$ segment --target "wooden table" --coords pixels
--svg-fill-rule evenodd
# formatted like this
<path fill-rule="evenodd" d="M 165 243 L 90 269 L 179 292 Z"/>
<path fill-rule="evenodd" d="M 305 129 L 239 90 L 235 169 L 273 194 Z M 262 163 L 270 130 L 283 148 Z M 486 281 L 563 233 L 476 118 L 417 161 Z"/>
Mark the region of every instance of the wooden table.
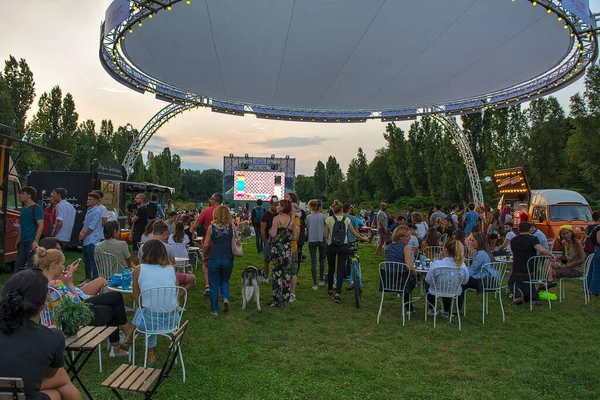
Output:
<path fill-rule="evenodd" d="M 101 327 L 86 326 L 79 331 L 76 335 L 70 336 L 65 339 L 65 351 L 67 354 L 66 362 L 67 366 L 67 372 L 70 376 L 72 380 L 76 380 L 89 399 L 93 400 L 91 395 L 79 377 L 80 372 L 93 354 L 99 344 L 103 343 L 118 327 L 101 326 Z"/>

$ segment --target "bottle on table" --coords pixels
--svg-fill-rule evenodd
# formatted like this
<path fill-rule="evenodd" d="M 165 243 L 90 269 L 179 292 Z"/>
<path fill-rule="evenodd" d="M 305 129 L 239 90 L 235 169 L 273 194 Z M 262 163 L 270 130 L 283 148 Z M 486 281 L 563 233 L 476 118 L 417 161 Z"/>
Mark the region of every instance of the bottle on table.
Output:
<path fill-rule="evenodd" d="M 122 284 L 121 286 L 123 290 L 129 290 L 131 286 L 131 274 L 127 266 L 126 266 L 123 271 L 122 276 Z"/>

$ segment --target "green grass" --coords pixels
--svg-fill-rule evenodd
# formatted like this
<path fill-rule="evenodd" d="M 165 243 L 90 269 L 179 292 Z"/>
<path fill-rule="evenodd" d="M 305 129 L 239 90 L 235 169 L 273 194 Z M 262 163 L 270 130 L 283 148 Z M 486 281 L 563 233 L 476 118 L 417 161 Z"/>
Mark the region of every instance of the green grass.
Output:
<path fill-rule="evenodd" d="M 216 318 L 209 315 L 209 302 L 200 283 L 190 291 L 184 319 L 191 321 L 182 346 L 187 370 L 187 382 L 183 384 L 180 366 L 175 365 L 172 376 L 163 384 L 156 398 L 171 399 L 219 399 L 342 398 L 346 399 L 433 398 L 527 398 L 586 399 L 597 398 L 600 391 L 600 349 L 597 343 L 600 298 L 592 298 L 589 306 L 584 306 L 580 286 L 573 282 L 567 284 L 566 299 L 561 303 L 553 302 L 551 310 L 540 306 L 530 313 L 528 305 L 508 306 L 510 299 L 505 295 L 506 322 L 502 322 L 499 304 L 492 300 L 485 325 L 481 324 L 481 299 L 469 293 L 467 314 L 459 332 L 455 321 L 439 318 L 436 330 L 431 319 L 423 321 L 423 302 L 417 303 L 415 316 L 402 328 L 400 302 L 392 295 L 386 296 L 380 325 L 375 324 L 380 299 L 377 266 L 382 259 L 373 255 L 374 247 L 365 244 L 360 251 L 363 275 L 366 280 L 361 308 L 355 308 L 352 292 L 342 291 L 343 304 L 335 304 L 322 287 L 313 292 L 309 260 L 301 265 L 298 301 L 289 307 L 278 309 L 267 307 L 271 299 L 269 285 L 261 285 L 262 313 L 252 301 L 246 310 L 241 310 L 241 272 L 248 265 L 261 265 L 262 257 L 257 255 L 252 242 L 244 242 L 245 257 L 236 259 L 231 284 L 231 313 Z M 113 398 L 110 391 L 100 387 L 100 383 L 126 359 L 109 359 L 105 354 L 103 372 L 99 374 L 97 356 L 91 358 L 81 375 L 95 397 L 100 399 Z M 159 338 L 159 366 L 164 358 L 167 341 Z M 80 256 L 72 252 L 67 254 L 69 260 Z M 8 278 L 7 274 L 0 276 L 0 283 Z"/>

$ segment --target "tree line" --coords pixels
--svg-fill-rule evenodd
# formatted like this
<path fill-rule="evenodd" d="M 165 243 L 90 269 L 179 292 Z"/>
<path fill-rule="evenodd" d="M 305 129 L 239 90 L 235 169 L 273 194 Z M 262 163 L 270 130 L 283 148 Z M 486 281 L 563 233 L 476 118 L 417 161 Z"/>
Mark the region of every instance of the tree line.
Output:
<path fill-rule="evenodd" d="M 40 95 L 38 101 L 38 110 L 31 120 L 27 121 L 27 115 L 36 97 L 35 81 L 32 73 L 25 59 L 18 60 L 11 55 L 5 62 L 4 70 L 0 72 L 0 123 L 12 127 L 12 137 L 70 153 L 72 157 L 58 157 L 38 152 L 25 152 L 16 162 L 16 169 L 21 177 L 25 178 L 27 172 L 33 170 L 56 171 L 88 171 L 93 159 L 121 164 L 134 138 L 139 133 L 135 130 L 128 132 L 125 126 L 115 127 L 110 119 L 103 119 L 98 127 L 92 119 L 80 121 L 73 96 L 69 93 L 64 94 L 58 85 Z M 181 158 L 176 154 L 172 154 L 169 148 L 165 147 L 159 154 L 147 151 L 147 159 L 145 163 L 141 155 L 137 159 L 131 181 L 148 182 L 174 187 L 176 196 L 182 197 L 182 178 L 185 174 L 181 166 Z"/>
<path fill-rule="evenodd" d="M 483 112 L 460 116 L 462 128 L 470 146 L 481 178 L 492 175 L 496 169 L 524 166 L 532 189 L 559 188 L 576 190 L 590 199 L 600 198 L 599 162 L 600 156 L 600 67 L 594 66 L 588 70 L 585 79 L 585 90 L 583 94 L 578 93 L 570 98 L 570 115 L 566 114 L 558 100 L 552 96 L 531 101 L 526 108 L 519 105 L 502 108 L 487 108 Z M 471 189 L 463 160 L 452 138 L 435 119 L 426 116 L 412 123 L 407 133 L 394 123 L 388 123 L 383 134 L 387 145 L 376 151 L 370 162 L 362 148 L 358 148 L 357 156 L 352 159 L 345 174 L 333 154 L 324 162 L 319 160 L 312 176 L 300 175 L 296 176 L 296 189 L 301 199 L 320 198 L 329 202 L 338 199 L 354 203 L 383 201 L 405 205 L 426 206 L 436 203 L 446 204 L 468 202 Z M 482 183 L 486 203 L 500 196 L 492 180 L 491 184 Z"/>

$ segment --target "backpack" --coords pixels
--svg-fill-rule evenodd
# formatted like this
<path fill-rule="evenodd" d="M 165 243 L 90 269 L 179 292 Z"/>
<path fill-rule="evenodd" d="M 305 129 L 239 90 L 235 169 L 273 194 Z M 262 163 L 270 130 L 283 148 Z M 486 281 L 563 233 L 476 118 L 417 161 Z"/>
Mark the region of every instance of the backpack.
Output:
<path fill-rule="evenodd" d="M 48 237 L 52 236 L 53 228 L 53 224 L 52 215 L 49 213 L 44 211 L 43 213 L 44 217 L 44 225 L 41 238 L 42 237 Z M 38 226 L 37 225 L 35 218 L 35 208 L 38 206 L 35 203 L 31 209 L 31 213 L 34 224 L 34 226 Z"/>
<path fill-rule="evenodd" d="M 263 215 L 265 211 L 266 210 L 262 207 L 255 207 L 252 211 L 253 223 L 255 224 L 259 224 Z"/>
<path fill-rule="evenodd" d="M 158 208 L 157 203 L 153 202 L 151 202 L 146 205 L 147 209 L 147 219 L 150 220 L 156 219 L 158 212 Z"/>
<path fill-rule="evenodd" d="M 343 216 L 341 220 L 338 220 L 336 216 L 334 216 L 334 225 L 332 231 L 331 244 L 335 246 L 343 246 L 345 243 L 346 235 L 347 235 L 346 231 L 345 216 Z"/>

